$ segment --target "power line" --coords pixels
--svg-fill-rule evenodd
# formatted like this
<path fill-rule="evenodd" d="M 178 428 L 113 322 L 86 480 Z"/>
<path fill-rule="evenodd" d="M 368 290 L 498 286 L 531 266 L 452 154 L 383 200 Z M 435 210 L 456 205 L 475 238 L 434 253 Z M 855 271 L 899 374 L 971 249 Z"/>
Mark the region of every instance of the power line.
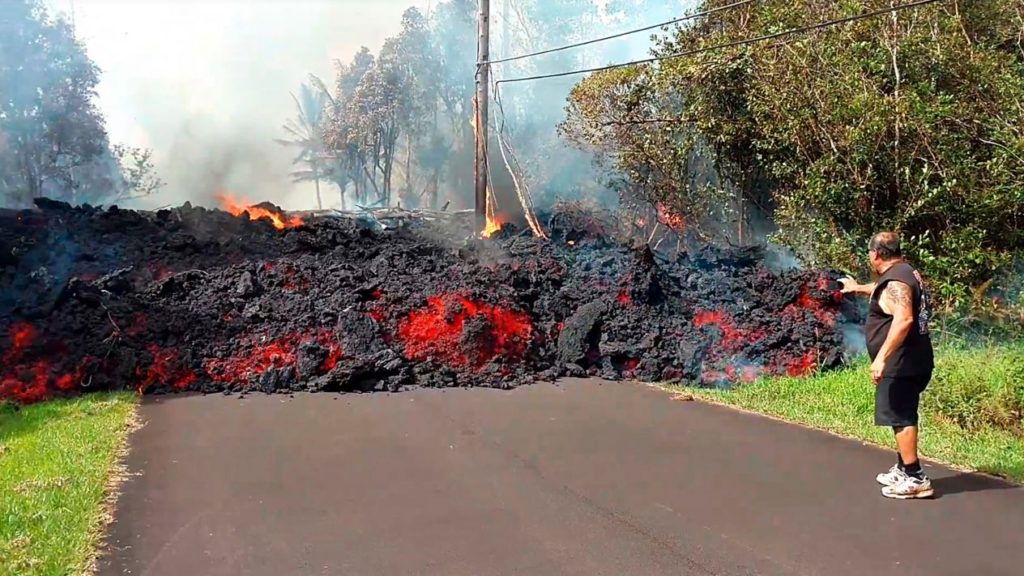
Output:
<path fill-rule="evenodd" d="M 669 55 L 593 68 L 502 80 L 498 83 L 510 83 L 562 77 L 605 71 L 620 68 L 689 56 L 724 48 L 742 46 L 808 31 L 812 31 L 886 14 L 915 8 L 943 1 L 944 0 L 920 0 L 915 2 L 865 13 L 840 19 L 820 23 L 808 26 L 794 28 L 775 33 L 742 40 L 725 43 Z"/>
<path fill-rule="evenodd" d="M 731 4 L 692 14 L 645 27 L 631 30 L 604 37 L 530 53 L 489 61 L 488 64 L 496 64 L 520 60 L 581 47 L 638 33 L 664 27 L 669 25 L 694 19 L 722 11 L 731 9 L 752 3 L 757 0 L 741 0 Z"/>

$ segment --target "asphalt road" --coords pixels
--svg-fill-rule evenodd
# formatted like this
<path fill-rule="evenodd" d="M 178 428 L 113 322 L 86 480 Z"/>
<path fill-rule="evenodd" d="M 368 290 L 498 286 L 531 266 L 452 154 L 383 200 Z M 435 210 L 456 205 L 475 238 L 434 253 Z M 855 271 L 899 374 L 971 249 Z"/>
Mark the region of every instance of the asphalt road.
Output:
<path fill-rule="evenodd" d="M 939 494 L 928 501 L 893 501 L 882 498 L 873 476 L 891 465 L 894 454 L 802 428 L 701 403 L 675 401 L 665 392 L 634 384 L 567 381 L 557 385 L 539 384 L 507 392 L 488 390 L 421 391 L 391 395 L 265 397 L 178 397 L 147 400 L 140 413 L 146 426 L 134 434 L 127 467 L 138 474 L 125 483 L 99 572 L 101 576 L 336 575 L 575 575 L 588 576 L 744 574 L 784 575 L 1019 576 L 1024 573 L 1024 490 L 984 477 L 928 467 Z"/>

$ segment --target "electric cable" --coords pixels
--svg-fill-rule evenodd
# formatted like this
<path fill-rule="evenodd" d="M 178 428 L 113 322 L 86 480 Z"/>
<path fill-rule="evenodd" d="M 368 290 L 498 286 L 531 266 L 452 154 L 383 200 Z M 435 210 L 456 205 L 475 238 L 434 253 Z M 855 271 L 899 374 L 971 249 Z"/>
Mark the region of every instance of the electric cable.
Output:
<path fill-rule="evenodd" d="M 920 0 L 910 3 L 869 12 L 844 18 L 819 23 L 812 25 L 793 28 L 774 33 L 682 52 L 668 55 L 599 67 L 555 73 L 506 79 L 498 83 L 511 83 L 556 78 L 598 72 L 690 56 L 714 50 L 747 45 L 809 31 L 813 31 L 887 14 L 920 7 L 944 1 L 945 0 Z"/>
<path fill-rule="evenodd" d="M 686 21 L 749 4 L 757 0 L 741 0 L 731 4 L 684 16 L 660 23 L 607 36 L 558 47 L 543 50 L 536 52 L 508 57 L 489 61 L 488 64 L 497 64 L 515 61 L 553 53 L 585 46 L 663 27 L 673 24 Z"/>

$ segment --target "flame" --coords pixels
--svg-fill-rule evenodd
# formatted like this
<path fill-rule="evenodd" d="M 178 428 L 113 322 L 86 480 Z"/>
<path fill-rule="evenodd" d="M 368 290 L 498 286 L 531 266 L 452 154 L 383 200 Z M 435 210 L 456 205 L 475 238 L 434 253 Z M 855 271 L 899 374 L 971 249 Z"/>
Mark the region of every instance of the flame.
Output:
<path fill-rule="evenodd" d="M 483 238 L 491 238 L 495 234 L 501 230 L 502 224 L 499 220 L 488 213 L 486 220 L 486 226 L 482 233 Z"/>
<path fill-rule="evenodd" d="M 235 216 L 241 216 L 241 214 L 247 212 L 251 220 L 269 219 L 273 226 L 279 230 L 295 227 L 303 225 L 302 219 L 296 216 L 289 216 L 279 212 L 275 212 L 262 207 L 252 206 L 244 199 L 240 200 L 233 197 L 229 194 L 225 192 L 220 192 L 215 195 L 220 202 L 223 209 Z"/>

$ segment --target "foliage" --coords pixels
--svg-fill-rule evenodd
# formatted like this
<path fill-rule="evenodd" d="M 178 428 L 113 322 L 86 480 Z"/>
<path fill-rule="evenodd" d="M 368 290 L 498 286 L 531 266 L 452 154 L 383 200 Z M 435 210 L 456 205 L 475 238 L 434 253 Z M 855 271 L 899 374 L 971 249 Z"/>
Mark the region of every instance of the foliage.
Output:
<path fill-rule="evenodd" d="M 1024 345 L 1009 346 L 990 346 L 979 348 L 958 348 L 950 347 L 937 357 L 935 376 L 923 401 L 925 409 L 968 431 L 976 431 L 989 427 L 1010 431 L 1024 437 Z"/>
<path fill-rule="evenodd" d="M 412 200 L 412 165 L 414 144 L 421 138 L 436 138 L 437 113 L 440 85 L 440 71 L 426 18 L 417 10 L 411 7 L 403 15 L 401 32 L 395 37 L 387 39 L 376 59 L 365 46 L 348 65 L 338 65 L 338 74 L 324 138 L 327 145 L 339 159 L 348 181 L 355 182 L 357 199 L 365 201 L 364 175 L 369 177 L 369 183 L 378 195 L 377 203 L 391 204 L 394 168 L 398 159 L 400 139 L 405 135 L 405 189 L 402 197 Z"/>
<path fill-rule="evenodd" d="M 320 187 L 320 179 L 325 174 L 321 167 L 326 152 L 323 133 L 326 123 L 327 106 L 329 94 L 304 83 L 300 88 L 299 96 L 291 95 L 296 107 L 296 115 L 285 123 L 284 130 L 290 135 L 290 139 L 275 139 L 277 143 L 290 147 L 298 148 L 298 153 L 293 160 L 293 164 L 304 164 L 308 169 L 296 171 L 291 174 L 295 182 L 313 181 L 315 183 L 318 209 L 323 209 Z"/>
<path fill-rule="evenodd" d="M 1002 476 L 1024 482 L 1024 428 L 1021 421 L 1024 396 L 1021 372 L 1024 360 L 1024 349 L 1019 343 L 974 347 L 959 347 L 943 344 L 936 347 L 936 373 L 922 397 L 921 415 L 923 430 L 920 447 L 923 457 Z M 891 429 L 873 425 L 874 392 L 866 359 L 840 371 L 833 371 L 806 378 L 766 379 L 730 390 L 675 389 L 698 398 L 738 407 L 870 442 L 889 449 L 894 446 Z"/>
<path fill-rule="evenodd" d="M 474 115 L 478 6 L 476 0 L 447 0 L 437 3 L 427 16 L 412 8 L 403 13 L 401 32 L 385 41 L 375 57 L 365 47 L 350 64 L 339 64 L 326 136 L 329 151 L 340 159 L 358 201 L 392 203 L 395 195 L 404 206 L 437 206 L 444 196 L 461 203 L 471 198 L 474 176 Z M 547 192 L 579 186 L 591 191 L 599 189 L 589 176 L 589 155 L 566 149 L 554 128 L 560 118 L 558 107 L 575 81 L 571 78 L 527 85 L 494 93 L 491 108 L 491 181 L 496 192 L 511 199 L 512 180 L 506 168 L 498 159 L 498 138 L 520 150 L 526 150 L 524 168 L 531 178 L 531 187 Z M 526 0 L 493 6 L 491 58 L 541 49 L 591 37 L 599 25 L 599 4 L 588 0 L 553 2 Z M 492 66 L 492 79 L 574 68 L 591 61 L 602 47 L 556 53 L 542 58 Z M 631 0 L 608 3 L 608 9 L 617 13 L 624 27 L 655 3 Z"/>
<path fill-rule="evenodd" d="M 95 104 L 99 70 L 76 39 L 69 24 L 62 19 L 52 20 L 38 0 L 12 0 L 0 4 L 0 202 L 12 205 L 29 205 L 32 199 L 43 195 L 73 203 L 117 201 L 151 193 L 163 185 L 154 173 L 149 152 L 123 146 L 110 146 L 101 114 Z"/>
<path fill-rule="evenodd" d="M 712 163 L 715 174 L 732 188 L 733 206 L 754 206 L 777 226 L 770 238 L 796 250 L 808 263 L 863 273 L 866 240 L 880 228 L 902 231 L 912 259 L 923 268 L 939 300 L 951 310 L 971 305 L 972 291 L 995 277 L 1024 246 L 1024 53 L 1020 41 L 1024 26 L 1024 4 L 1019 0 L 993 0 L 989 2 L 949 2 L 790 37 L 784 41 L 720 49 L 662 61 L 657 67 L 594 74 L 574 89 L 563 129 L 579 144 L 598 149 L 631 188 L 650 198 L 673 198 L 681 212 L 703 217 L 715 202 L 706 189 L 691 184 L 680 193 L 681 167 L 696 151 Z M 832 3 L 770 0 L 723 12 L 661 37 L 653 53 L 664 56 L 888 7 L 889 0 L 848 0 Z M 622 102 L 605 94 L 609 90 L 624 90 L 636 100 Z M 716 0 L 703 3 L 699 10 L 728 3 Z"/>

